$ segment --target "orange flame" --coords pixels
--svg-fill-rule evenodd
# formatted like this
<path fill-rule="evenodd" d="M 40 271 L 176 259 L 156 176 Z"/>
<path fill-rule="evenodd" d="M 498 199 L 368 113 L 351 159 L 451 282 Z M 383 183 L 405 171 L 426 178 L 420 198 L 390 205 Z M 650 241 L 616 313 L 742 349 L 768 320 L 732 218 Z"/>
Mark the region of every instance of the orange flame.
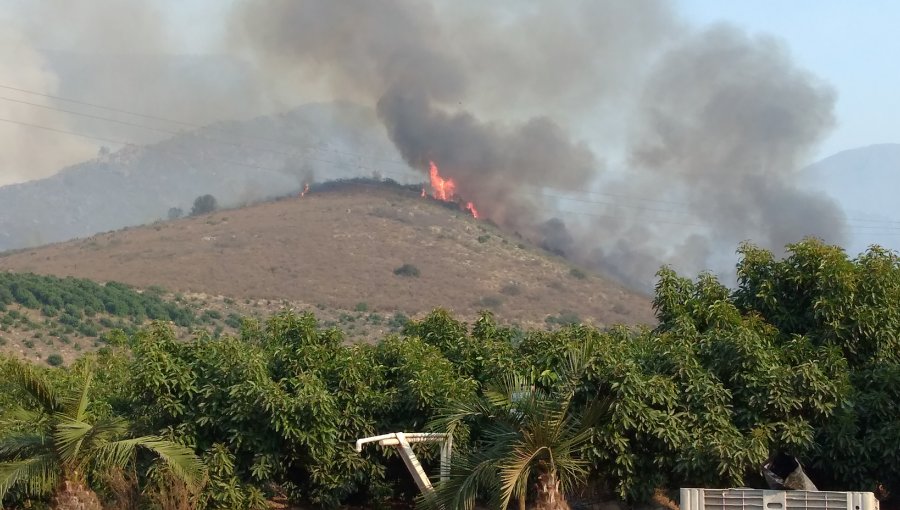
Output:
<path fill-rule="evenodd" d="M 455 201 L 456 183 L 450 178 L 446 178 L 442 177 L 436 164 L 430 160 L 430 182 L 432 190 L 432 196 L 438 200 L 450 202 Z M 472 202 L 466 202 L 465 209 L 471 213 L 474 218 L 478 219 L 480 216 L 475 206 Z M 425 191 L 423 187 L 422 196 L 425 197 Z"/>
<path fill-rule="evenodd" d="M 451 201 L 455 194 L 455 183 L 451 178 L 444 179 L 440 174 L 438 168 L 434 162 L 430 162 L 430 180 L 434 198 L 444 201 Z"/>
<path fill-rule="evenodd" d="M 304 188 L 300 195 L 301 198 L 305 196 L 309 191 L 309 185 L 307 182 L 304 186 Z"/>
<path fill-rule="evenodd" d="M 477 219 L 481 218 L 475 206 L 472 202 L 467 202 L 466 209 L 472 214 L 473 218 Z"/>

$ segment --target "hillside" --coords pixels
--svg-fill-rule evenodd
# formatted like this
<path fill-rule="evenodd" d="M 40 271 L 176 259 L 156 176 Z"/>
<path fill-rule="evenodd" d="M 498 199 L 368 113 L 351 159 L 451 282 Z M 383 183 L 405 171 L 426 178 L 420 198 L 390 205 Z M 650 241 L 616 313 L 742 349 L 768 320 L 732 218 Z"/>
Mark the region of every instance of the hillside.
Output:
<path fill-rule="evenodd" d="M 312 192 L 304 198 L 295 197 L 206 215 L 116 231 L 54 245 L 6 253 L 0 256 L 2 270 L 81 277 L 99 281 L 119 281 L 140 287 L 159 286 L 179 293 L 204 293 L 238 300 L 285 300 L 296 307 L 419 314 L 441 306 L 469 318 L 482 309 L 493 309 L 501 320 L 529 324 L 582 319 L 602 325 L 617 323 L 651 323 L 652 315 L 648 299 L 595 275 L 587 274 L 513 236 L 400 186 L 349 184 L 327 192 Z M 394 273 L 407 263 L 418 270 L 419 276 Z"/>
<path fill-rule="evenodd" d="M 417 177 L 404 165 L 397 163 L 398 158 L 370 109 L 347 103 L 308 104 L 281 114 L 220 123 L 194 130 L 186 130 L 179 126 L 168 139 L 150 145 L 129 145 L 113 152 L 101 151 L 97 158 L 67 167 L 51 177 L 0 187 L 0 251 L 35 246 L 87 236 L 100 232 L 149 223 L 166 217 L 170 208 L 189 210 L 195 197 L 209 192 L 223 205 L 234 206 L 259 201 L 301 189 L 304 183 L 371 174 L 376 170 L 397 180 Z M 113 138 L 129 140 L 124 133 Z"/>

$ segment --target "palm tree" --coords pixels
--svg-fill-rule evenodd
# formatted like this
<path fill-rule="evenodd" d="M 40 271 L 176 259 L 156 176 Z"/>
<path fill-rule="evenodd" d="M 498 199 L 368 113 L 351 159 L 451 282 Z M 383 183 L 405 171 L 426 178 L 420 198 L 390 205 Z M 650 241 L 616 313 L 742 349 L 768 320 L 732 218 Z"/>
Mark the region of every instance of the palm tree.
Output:
<path fill-rule="evenodd" d="M 590 354 L 585 351 L 579 355 L 570 355 L 570 361 L 555 390 L 542 389 L 534 377 L 511 375 L 495 383 L 473 402 L 456 402 L 431 426 L 452 434 L 465 422 L 475 422 L 481 432 L 470 448 L 455 452 L 449 476 L 436 484 L 433 495 L 425 500 L 427 506 L 449 510 L 471 510 L 479 496 L 490 499 L 490 507 L 505 510 L 513 498 L 517 499 L 520 510 L 524 510 L 530 482 L 534 481 L 534 508 L 542 510 L 565 510 L 569 508 L 564 496 L 585 479 L 588 473 L 588 462 L 581 456 L 590 438 L 592 424 L 601 408 L 597 403 L 586 406 L 584 412 L 575 411 L 575 384 L 583 359 Z"/>
<path fill-rule="evenodd" d="M 42 497 L 54 493 L 54 508 L 61 510 L 69 508 L 100 509 L 100 504 L 96 494 L 86 484 L 88 470 L 102 472 L 125 467 L 134 460 L 137 450 L 144 449 L 154 453 L 169 469 L 173 475 L 194 487 L 198 487 L 206 475 L 203 464 L 190 448 L 157 436 L 128 437 L 129 423 L 121 418 L 105 417 L 94 419 L 88 411 L 92 371 L 86 368 L 81 379 L 70 394 L 60 395 L 43 372 L 28 363 L 10 360 L 7 369 L 7 380 L 25 392 L 36 405 L 31 409 L 19 408 L 8 416 L 6 425 L 17 422 L 19 431 L 7 433 L 0 437 L 0 502 L 14 486 L 30 497 Z"/>

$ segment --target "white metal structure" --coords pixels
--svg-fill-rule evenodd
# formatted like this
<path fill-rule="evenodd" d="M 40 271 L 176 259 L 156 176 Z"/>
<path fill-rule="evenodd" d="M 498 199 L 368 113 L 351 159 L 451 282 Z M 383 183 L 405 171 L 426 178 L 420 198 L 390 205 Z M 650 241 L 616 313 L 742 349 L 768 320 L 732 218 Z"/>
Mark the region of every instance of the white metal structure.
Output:
<path fill-rule="evenodd" d="M 680 510 L 879 510 L 879 503 L 872 492 L 802 491 L 787 491 L 752 489 L 711 489 L 681 488 L 680 493 Z"/>
<path fill-rule="evenodd" d="M 440 477 L 443 482 L 449 477 L 452 448 L 452 436 L 444 433 L 409 433 L 398 432 L 371 437 L 358 439 L 356 443 L 356 451 L 361 453 L 363 444 L 376 442 L 382 446 L 395 446 L 419 489 L 426 494 L 433 492 L 433 488 L 430 480 L 420 464 L 411 447 L 411 443 L 426 442 L 436 442 L 441 443 L 441 460 Z"/>

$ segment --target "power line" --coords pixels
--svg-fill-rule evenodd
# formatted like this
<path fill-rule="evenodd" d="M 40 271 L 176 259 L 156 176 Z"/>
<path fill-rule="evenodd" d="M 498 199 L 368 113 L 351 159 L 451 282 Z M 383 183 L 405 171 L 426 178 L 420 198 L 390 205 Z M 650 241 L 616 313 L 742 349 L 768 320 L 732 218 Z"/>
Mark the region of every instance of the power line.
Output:
<path fill-rule="evenodd" d="M 544 208 L 564 213 L 581 215 L 607 219 L 616 219 L 630 221 L 639 220 L 650 223 L 668 224 L 691 227 L 704 228 L 708 225 L 682 222 L 656 218 L 638 218 L 575 210 L 558 208 Z M 0 122 L 4 122 L 17 125 L 63 134 L 123 145 L 135 145 L 127 141 L 92 135 L 88 135 L 67 130 L 20 121 L 0 117 Z M 229 159 L 210 157 L 211 159 L 230 164 L 269 171 L 279 172 L 283 169 L 257 165 Z M 144 146 L 145 149 L 152 150 L 171 155 L 191 157 L 193 154 L 162 149 L 157 146 Z M 340 162 L 330 160 L 314 159 L 323 162 L 333 164 L 340 164 Z M 865 233 L 871 235 L 878 235 L 881 233 Z M 626 206 L 629 204 L 612 204 L 615 205 Z M 589 203 L 599 203 L 587 201 Z"/>
<path fill-rule="evenodd" d="M 146 114 L 65 97 L 28 90 L 23 88 L 0 84 L 1 88 L 117 113 L 153 120 L 172 123 L 205 131 L 211 131 L 235 135 L 227 131 L 210 126 L 206 126 L 181 120 Z M 100 116 L 7 97 L 0 97 L 2 100 L 73 115 L 175 135 L 185 134 L 182 132 Z M 298 143 L 255 136 L 241 135 L 236 136 L 292 147 L 291 152 L 213 138 L 206 135 L 205 140 L 244 149 L 253 149 L 290 157 L 300 156 L 296 151 Z M 691 207 L 688 203 L 640 197 L 588 190 L 566 190 L 544 186 L 543 190 L 555 190 L 571 195 L 575 194 L 616 198 L 643 202 L 673 205 L 686 208 Z M 594 204 L 673 214 L 693 214 L 689 211 L 675 211 L 668 209 L 660 209 L 631 204 L 627 204 L 581 198 L 550 193 L 543 191 L 537 194 L 549 197 Z M 364 157 L 369 161 L 379 161 L 409 168 L 406 163 L 398 160 L 385 158 L 375 158 L 356 153 L 331 149 L 324 149 L 314 144 L 300 145 L 311 150 L 362 159 Z M 381 169 L 382 173 L 407 177 L 405 172 L 395 172 Z M 117 143 L 135 144 L 132 142 L 110 142 Z M 87 136 L 73 133 L 76 136 Z M 363 169 L 362 164 L 357 165 Z"/>
<path fill-rule="evenodd" d="M 297 143 L 263 137 L 244 135 L 236 135 L 228 131 L 212 126 L 207 126 L 182 120 L 141 113 L 81 100 L 43 93 L 9 85 L 0 84 L 0 88 L 90 107 L 113 112 L 159 121 L 172 123 L 193 128 L 218 132 L 236 136 L 288 146 L 295 148 Z M 612 193 L 587 190 L 571 190 L 557 189 L 557 191 L 594 196 L 599 196 L 688 207 L 690 204 L 665 200 L 630 196 Z M 313 144 L 304 147 L 314 150 L 353 157 L 364 157 L 361 154 L 330 149 L 323 149 Z M 381 161 L 406 168 L 410 166 L 405 161 L 387 158 L 378 158 L 366 157 L 370 161 Z M 51 109 L 55 108 L 17 100 L 11 100 L 17 102 L 24 103 L 43 108 Z M 81 113 L 58 109 L 56 110 L 77 115 L 82 115 Z M 166 131 L 175 134 L 183 134 L 179 132 Z M 401 175 L 400 171 L 393 174 Z M 392 173 L 387 170 L 382 173 Z M 550 187 L 544 187 L 548 189 L 555 189 Z"/>
<path fill-rule="evenodd" d="M 0 84 L 1 88 L 84 106 L 146 119 L 171 123 L 199 130 L 217 132 L 240 138 L 267 142 L 288 147 L 295 149 L 299 146 L 307 149 L 355 157 L 359 157 L 359 154 L 331 149 L 324 149 L 314 144 L 301 144 L 291 141 L 281 140 L 244 134 L 236 134 L 227 130 L 205 125 L 174 119 L 141 113 L 79 100 L 38 92 L 16 87 Z M 185 134 L 180 131 L 175 131 L 94 115 L 6 97 L 0 97 L 0 99 L 35 107 L 58 111 L 64 113 L 117 123 L 176 135 Z M 378 158 L 369 159 L 407 167 L 405 162 L 396 159 Z M 261 150 L 284 154 L 284 152 L 260 147 L 255 147 Z M 240 145 L 220 139 L 220 142 L 247 148 L 249 145 Z"/>
<path fill-rule="evenodd" d="M 106 117 L 89 114 L 21 100 L 0 96 L 0 100 L 8 101 L 25 105 L 59 112 L 83 117 L 103 121 L 174 135 L 182 135 L 184 132 L 155 127 Z M 213 138 L 206 136 L 205 140 L 242 149 L 248 148 L 290 157 L 294 157 L 299 155 L 297 151 L 291 151 L 291 152 L 254 146 L 250 146 L 241 143 Z M 133 142 L 114 142 L 110 141 L 110 143 L 128 143 L 133 145 Z M 34 124 L 30 127 L 37 127 Z"/>
<path fill-rule="evenodd" d="M 92 135 L 88 135 L 67 130 L 46 126 L 4 118 L 0 118 L 0 122 L 2 122 L 58 133 L 122 145 L 135 146 L 133 142 Z M 270 167 L 221 158 L 205 156 L 217 161 L 252 168 L 279 172 L 283 169 Z M 141 146 L 147 150 L 152 150 L 166 154 L 191 157 L 194 154 L 173 151 L 155 146 Z M 318 159 L 313 160 L 335 164 L 339 164 L 340 162 Z"/>
<path fill-rule="evenodd" d="M 688 203 L 587 190 L 566 190 L 544 186 L 536 188 L 544 190 L 533 194 L 538 196 L 613 207 L 618 207 L 669 214 L 697 214 L 689 210 L 680 211 L 575 197 L 570 195 L 583 195 L 609 197 L 653 203 L 690 207 Z M 224 130 L 185 121 L 131 111 L 0 84 L 1 88 L 117 113 L 158 121 L 173 123 L 203 131 L 215 131 L 235 135 Z M 122 125 L 174 135 L 181 135 L 185 132 L 141 124 L 7 97 L 0 96 L 1 100 Z M 360 160 L 355 165 L 359 168 L 386 174 L 408 177 L 408 173 L 372 168 L 362 164 L 361 160 L 387 162 L 409 168 L 405 162 L 393 159 L 368 157 L 359 153 L 327 149 L 311 144 L 299 146 L 315 151 L 347 156 Z M 9 119 L 0 119 L 0 121 L 43 130 L 122 145 L 136 145 L 135 142 L 113 139 Z M 257 150 L 290 157 L 302 156 L 295 150 L 290 152 L 209 137 L 204 132 L 205 140 L 244 149 Z M 847 224 L 853 229 L 900 229 L 900 221 L 859 218 L 846 218 L 851 222 L 857 221 L 876 224 L 871 226 Z M 224 158 L 208 157 L 215 160 L 241 166 L 272 171 L 282 171 L 282 169 L 262 166 Z M 297 144 L 280 140 L 244 135 L 236 135 L 237 139 L 243 137 L 293 147 Z M 612 215 L 591 213 L 583 211 L 560 210 L 564 212 L 616 219 L 627 219 Z M 156 145 L 143 145 L 144 148 L 181 156 L 193 156 L 187 153 L 180 153 L 161 148 Z M 333 164 L 346 164 L 348 163 L 314 157 L 307 154 L 302 154 L 306 159 Z M 697 226 L 701 225 L 665 220 L 656 221 L 685 226 Z M 569 195 L 549 193 L 545 190 L 555 190 Z"/>

